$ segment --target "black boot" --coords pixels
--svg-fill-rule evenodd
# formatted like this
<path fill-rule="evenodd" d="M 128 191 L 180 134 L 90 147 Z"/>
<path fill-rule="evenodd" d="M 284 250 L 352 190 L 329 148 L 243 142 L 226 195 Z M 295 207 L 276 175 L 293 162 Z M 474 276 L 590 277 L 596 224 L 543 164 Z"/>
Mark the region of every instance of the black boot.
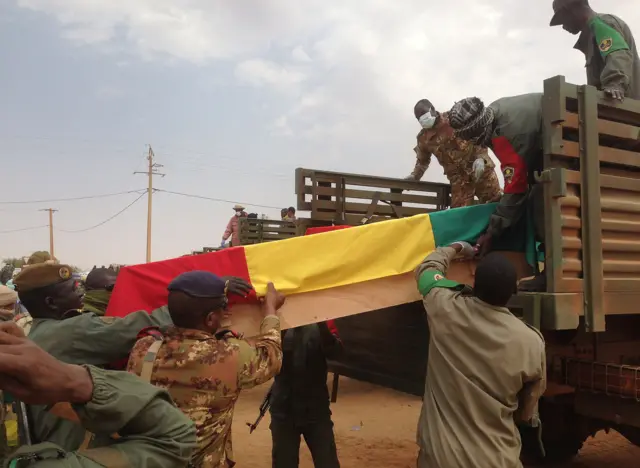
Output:
<path fill-rule="evenodd" d="M 536 274 L 534 278 L 520 282 L 518 286 L 518 291 L 525 292 L 546 292 L 546 276 L 544 272 Z"/>

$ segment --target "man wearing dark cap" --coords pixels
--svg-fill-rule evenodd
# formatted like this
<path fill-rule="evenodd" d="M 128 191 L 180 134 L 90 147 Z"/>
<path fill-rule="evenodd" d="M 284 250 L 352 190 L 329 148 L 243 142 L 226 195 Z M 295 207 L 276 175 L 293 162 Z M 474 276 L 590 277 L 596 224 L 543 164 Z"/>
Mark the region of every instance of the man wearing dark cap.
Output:
<path fill-rule="evenodd" d="M 486 149 L 456 138 L 450 125 L 447 114 L 439 114 L 428 99 L 422 99 L 414 106 L 414 115 L 422 127 L 417 137 L 417 145 L 414 149 L 416 156 L 416 162 L 413 172 L 405 179 L 419 181 L 429 167 L 433 154 L 442 167 L 451 185 L 451 208 L 473 205 L 474 201 L 474 195 L 478 197 L 480 203 L 486 203 L 498 201 L 501 195 L 499 183 L 494 170 L 494 165 Z"/>
<path fill-rule="evenodd" d="M 491 217 L 485 234 L 478 239 L 479 254 L 483 256 L 490 251 L 493 239 L 501 235 L 514 226 L 526 215 L 528 208 L 532 210 L 536 238 L 538 242 L 544 243 L 544 216 L 542 193 L 542 186 L 535 183 L 534 172 L 542 170 L 543 158 L 542 129 L 542 93 L 534 93 L 499 99 L 487 107 L 478 97 L 468 98 L 456 103 L 449 112 L 450 123 L 458 138 L 491 148 L 500 162 L 504 180 L 504 193 L 494 213 Z M 521 282 L 520 289 L 524 291 L 542 291 L 546 289 L 545 274 L 538 274 L 534 279 Z M 539 247 L 544 252 L 544 244 Z"/>
<path fill-rule="evenodd" d="M 588 0 L 553 0 L 554 15 L 549 25 L 553 26 L 562 25 L 563 29 L 574 35 L 581 34 L 574 48 L 584 53 L 586 60 L 587 84 L 592 85 L 605 92 L 609 97 L 622 101 L 625 96 L 634 99 L 640 99 L 640 60 L 633 35 L 627 24 L 616 16 L 608 14 L 600 14 L 593 11 L 590 6 Z"/>
<path fill-rule="evenodd" d="M 424 399 L 418 426 L 417 442 L 419 446 L 418 468 L 478 467 L 487 468 L 520 468 L 521 439 L 516 424 L 540 428 L 537 404 L 546 387 L 546 362 L 544 341 L 540 333 L 512 314 L 506 306 L 517 286 L 517 273 L 510 261 L 499 253 L 491 253 L 480 261 L 475 272 L 474 289 L 445 278 L 451 261 L 458 256 L 472 258 L 476 252 L 468 242 L 455 242 L 449 246 L 438 248 L 426 258 L 416 271 L 418 289 L 423 299 L 429 325 L 430 337 Z"/>
<path fill-rule="evenodd" d="M 200 468 L 217 468 L 235 465 L 232 446 L 231 429 L 234 407 L 241 390 L 250 388 L 268 381 L 279 372 L 282 361 L 280 322 L 277 311 L 284 303 L 284 298 L 270 282 L 262 306 L 264 316 L 258 336 L 247 340 L 240 339 L 228 330 L 220 330 L 227 309 L 229 292 L 248 293 L 250 285 L 237 280 L 234 284 L 209 272 L 192 271 L 176 277 L 169 285 L 168 309 L 174 324 L 163 335 L 145 337 L 137 342 L 131 354 L 127 370 L 138 375 L 144 380 L 167 389 L 178 407 L 195 422 L 197 430 L 197 447 L 191 463 Z"/>
<path fill-rule="evenodd" d="M 33 320 L 28 337 L 57 359 L 70 364 L 87 364 L 103 367 L 128 357 L 139 333 L 142 329 L 153 326 L 165 327 L 171 324 L 171 318 L 166 308 L 158 309 L 149 314 L 145 311 L 134 312 L 123 318 L 101 317 L 91 313 L 82 313 L 83 297 L 76 281 L 72 278 L 71 267 L 67 265 L 47 263 L 29 265 L 17 275 L 14 281 L 21 303 L 27 308 Z M 89 442 L 83 429 L 77 425 L 48 413 L 45 407 L 33 406 L 29 408 L 35 439 L 41 441 L 48 440 L 72 451 Z"/>
<path fill-rule="evenodd" d="M 104 315 L 106 311 L 112 291 L 115 285 L 117 275 L 115 270 L 110 267 L 108 268 L 102 267 L 100 268 L 94 267 L 87 276 L 85 283 L 84 310 L 89 312 L 93 312 L 97 315 Z"/>

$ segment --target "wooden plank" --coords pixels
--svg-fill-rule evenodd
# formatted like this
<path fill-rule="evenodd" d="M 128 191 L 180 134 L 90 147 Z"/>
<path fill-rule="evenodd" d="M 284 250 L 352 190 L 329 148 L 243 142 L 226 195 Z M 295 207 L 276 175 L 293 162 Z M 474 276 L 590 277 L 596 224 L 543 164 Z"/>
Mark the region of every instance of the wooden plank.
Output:
<path fill-rule="evenodd" d="M 363 216 L 367 213 L 370 204 L 348 202 L 344 204 L 344 210 L 346 214 L 362 214 Z M 425 208 L 401 206 L 396 208 L 402 216 L 411 216 L 426 213 Z M 324 201 L 318 200 L 316 203 L 316 209 L 328 211 L 330 210 L 338 212 L 338 203 L 331 201 Z M 373 214 L 382 215 L 394 216 L 394 211 L 389 205 L 383 204 L 377 204 Z M 314 218 L 316 213 L 311 213 Z"/>
<path fill-rule="evenodd" d="M 609 147 L 599 146 L 598 149 L 598 154 L 600 162 L 620 165 L 637 168 L 640 168 L 640 152 L 633 152 Z M 563 140 L 562 148 L 552 153 L 552 156 L 558 157 L 575 158 L 579 158 L 579 143 Z"/>
<path fill-rule="evenodd" d="M 631 143 L 638 143 L 640 139 L 640 127 L 611 121 L 602 119 L 598 119 L 598 134 L 621 139 Z M 577 131 L 579 127 L 579 121 L 578 114 L 571 112 L 566 112 L 563 127 L 575 130 Z"/>
<path fill-rule="evenodd" d="M 351 199 L 361 199 L 372 200 L 376 193 L 380 194 L 379 199 L 384 201 L 435 205 L 439 204 L 443 202 L 442 197 L 437 195 L 433 196 L 423 195 L 418 195 L 407 193 L 396 193 L 351 189 L 346 188 L 344 193 L 346 198 Z M 317 191 L 317 195 L 324 195 L 336 197 L 336 189 L 332 187 L 318 187 Z M 312 188 L 308 185 L 304 190 L 306 194 L 312 194 Z M 434 192 L 424 192 L 427 193 L 436 193 Z"/>
<path fill-rule="evenodd" d="M 601 91 L 596 92 L 598 103 L 598 117 L 602 119 L 606 119 L 611 121 L 633 125 L 640 126 L 640 101 L 631 99 L 626 99 L 622 102 L 613 101 L 609 98 Z M 578 88 L 576 85 L 563 83 L 563 92 L 566 97 L 574 100 L 577 99 Z"/>
<path fill-rule="evenodd" d="M 613 175 L 601 174 L 600 177 L 600 187 L 604 188 L 608 188 L 634 192 L 640 192 L 640 179 Z M 566 170 L 566 179 L 568 183 L 579 185 L 581 184 L 580 171 Z"/>

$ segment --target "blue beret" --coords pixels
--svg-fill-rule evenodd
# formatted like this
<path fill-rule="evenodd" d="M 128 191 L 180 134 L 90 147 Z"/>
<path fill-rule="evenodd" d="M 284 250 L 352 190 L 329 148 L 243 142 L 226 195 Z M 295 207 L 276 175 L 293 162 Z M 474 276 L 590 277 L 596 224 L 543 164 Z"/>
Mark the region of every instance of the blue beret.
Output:
<path fill-rule="evenodd" d="M 210 272 L 196 270 L 181 274 L 171 281 L 168 287 L 168 291 L 179 291 L 196 298 L 217 298 L 226 296 L 226 283 L 218 276 Z"/>

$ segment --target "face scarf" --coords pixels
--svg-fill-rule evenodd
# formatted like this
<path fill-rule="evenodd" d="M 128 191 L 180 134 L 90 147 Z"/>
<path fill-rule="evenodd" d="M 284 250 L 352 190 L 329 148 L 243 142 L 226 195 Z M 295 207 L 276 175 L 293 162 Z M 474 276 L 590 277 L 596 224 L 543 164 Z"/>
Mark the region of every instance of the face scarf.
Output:
<path fill-rule="evenodd" d="M 84 298 L 84 306 L 83 310 L 88 312 L 92 312 L 98 315 L 103 316 L 106 312 L 109 301 L 111 294 L 111 292 L 104 289 L 99 289 L 97 290 L 90 290 L 86 291 Z"/>
<path fill-rule="evenodd" d="M 448 113 L 450 125 L 454 130 L 457 137 L 463 140 L 471 142 L 475 144 L 486 146 L 490 143 L 493 132 L 494 122 L 494 110 L 490 107 L 485 107 L 483 102 L 479 98 L 473 97 L 462 100 L 456 103 Z"/>

